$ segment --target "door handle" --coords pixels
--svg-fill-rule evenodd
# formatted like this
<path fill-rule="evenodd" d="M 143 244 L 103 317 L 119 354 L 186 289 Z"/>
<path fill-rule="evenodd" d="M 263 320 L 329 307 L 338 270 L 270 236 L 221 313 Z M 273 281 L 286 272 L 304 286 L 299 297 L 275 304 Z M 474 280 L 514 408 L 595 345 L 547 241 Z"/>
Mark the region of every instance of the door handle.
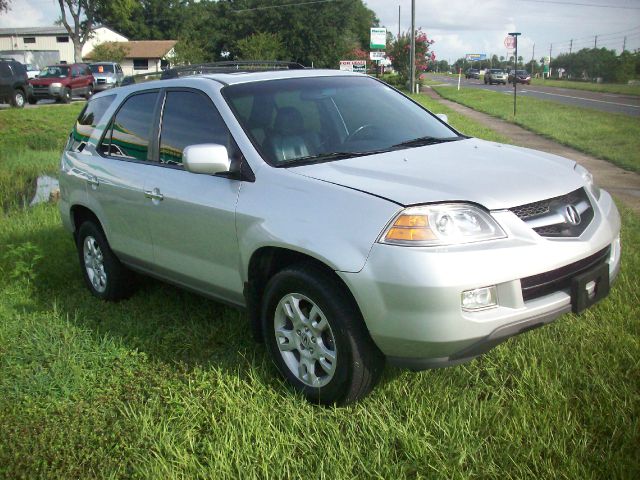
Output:
<path fill-rule="evenodd" d="M 146 198 L 149 198 L 156 201 L 162 201 L 164 197 L 163 195 L 158 188 L 154 188 L 153 190 L 145 190 L 144 193 Z"/>
<path fill-rule="evenodd" d="M 99 185 L 99 181 L 97 177 L 92 175 L 88 177 L 87 181 L 90 186 L 95 190 Z"/>

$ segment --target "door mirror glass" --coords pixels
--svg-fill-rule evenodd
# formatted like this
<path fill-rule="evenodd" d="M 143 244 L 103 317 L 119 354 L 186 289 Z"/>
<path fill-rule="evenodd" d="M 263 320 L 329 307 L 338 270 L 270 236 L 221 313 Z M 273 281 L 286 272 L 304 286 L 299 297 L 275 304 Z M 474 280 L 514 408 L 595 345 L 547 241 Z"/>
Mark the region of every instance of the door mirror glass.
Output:
<path fill-rule="evenodd" d="M 439 114 L 435 114 L 439 119 L 448 124 L 448 116 L 446 114 L 440 113 Z"/>
<path fill-rule="evenodd" d="M 182 161 L 184 167 L 188 172 L 203 174 L 214 174 L 228 172 L 230 171 L 230 161 L 226 147 L 218 144 L 200 144 L 187 146 L 184 150 Z"/>

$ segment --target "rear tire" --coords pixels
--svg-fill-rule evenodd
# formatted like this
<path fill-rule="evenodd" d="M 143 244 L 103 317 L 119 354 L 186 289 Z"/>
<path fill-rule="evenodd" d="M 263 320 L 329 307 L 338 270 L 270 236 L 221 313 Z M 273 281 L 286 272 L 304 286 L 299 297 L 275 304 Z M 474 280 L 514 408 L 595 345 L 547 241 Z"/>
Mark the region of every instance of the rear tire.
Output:
<path fill-rule="evenodd" d="M 109 301 L 116 301 L 129 297 L 133 291 L 132 273 L 120 262 L 111 249 L 101 228 L 91 221 L 86 221 L 79 227 L 76 239 L 76 245 L 85 283 L 92 294 L 101 299 Z"/>
<path fill-rule="evenodd" d="M 302 263 L 285 269 L 277 273 L 268 283 L 263 297 L 261 315 L 266 345 L 278 370 L 296 390 L 303 394 L 310 402 L 327 405 L 345 405 L 365 397 L 379 381 L 384 365 L 384 357 L 369 335 L 357 306 L 344 287 L 329 273 L 312 263 Z"/>
<path fill-rule="evenodd" d="M 71 92 L 69 88 L 65 88 L 60 98 L 61 102 L 66 104 L 70 103 L 72 96 L 71 97 Z"/>
<path fill-rule="evenodd" d="M 18 88 L 19 89 L 15 89 L 11 98 L 11 105 L 16 108 L 24 108 L 26 101 L 26 97 L 24 91 Z"/>
<path fill-rule="evenodd" d="M 85 99 L 88 100 L 90 99 L 94 92 L 94 87 L 93 85 L 89 85 L 87 93 L 84 96 Z"/>

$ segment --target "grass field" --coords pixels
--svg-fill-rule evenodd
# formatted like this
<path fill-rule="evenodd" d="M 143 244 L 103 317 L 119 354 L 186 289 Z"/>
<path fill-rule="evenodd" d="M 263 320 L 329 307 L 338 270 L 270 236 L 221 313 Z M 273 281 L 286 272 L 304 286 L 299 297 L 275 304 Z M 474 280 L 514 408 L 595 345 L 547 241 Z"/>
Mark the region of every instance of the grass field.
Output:
<path fill-rule="evenodd" d="M 638 445 L 640 441 L 640 314 L 637 275 L 640 270 L 640 220 L 623 210 L 623 268 L 610 297 L 581 316 L 567 315 L 547 327 L 517 337 L 468 365 L 413 374 L 388 368 L 381 384 L 365 401 L 345 409 L 319 408 L 307 404 L 279 379 L 262 345 L 253 342 L 243 313 L 152 280 L 143 280 L 135 297 L 121 303 L 105 304 L 90 296 L 83 285 L 72 240 L 61 228 L 56 206 L 49 204 L 26 210 L 9 201 L 0 222 L 0 479 L 128 478 L 572 478 L 639 478 Z M 6 139 L 5 113 L 41 120 L 42 131 L 62 131 L 31 149 L 33 129 L 11 133 L 12 149 L 34 153 L 34 164 L 19 175 L 55 169 L 59 148 L 78 106 L 63 106 L 52 117 L 47 109 L 0 113 L 0 138 Z M 452 123 L 465 132 L 483 132 L 483 127 L 452 115 Z M 2 149 L 0 175 L 9 175 L 16 165 L 7 162 Z M 10 198 L 3 184 L 2 198 Z"/>
<path fill-rule="evenodd" d="M 469 88 L 459 90 L 449 87 L 433 87 L 443 97 L 505 120 L 513 122 L 535 132 L 600 158 L 606 159 L 617 165 L 629 170 L 640 172 L 640 122 L 638 118 L 620 114 L 614 114 L 560 104 L 528 97 L 518 97 L 517 117 L 513 117 L 513 97 L 499 92 Z"/>
<path fill-rule="evenodd" d="M 638 96 L 640 93 L 640 84 L 635 84 L 631 85 L 627 84 L 618 84 L 598 83 L 584 82 L 565 80 L 552 80 L 537 78 L 532 78 L 532 85 L 556 87 L 607 93 L 613 93 Z"/>

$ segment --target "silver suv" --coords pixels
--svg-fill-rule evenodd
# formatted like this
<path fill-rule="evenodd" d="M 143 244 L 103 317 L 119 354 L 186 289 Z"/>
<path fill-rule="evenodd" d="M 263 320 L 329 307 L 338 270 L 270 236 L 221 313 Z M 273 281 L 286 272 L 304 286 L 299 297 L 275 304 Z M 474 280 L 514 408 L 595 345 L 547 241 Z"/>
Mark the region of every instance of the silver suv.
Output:
<path fill-rule="evenodd" d="M 490 69 L 485 73 L 484 80 L 485 84 L 493 85 L 495 83 L 500 83 L 506 86 L 508 81 L 508 76 L 507 72 L 501 69 Z"/>
<path fill-rule="evenodd" d="M 136 272 L 155 277 L 247 310 L 256 338 L 263 339 L 280 373 L 312 402 L 345 404 L 363 397 L 375 386 L 385 362 L 417 370 L 468 362 L 511 336 L 548 323 L 567 311 L 580 312 L 606 296 L 620 266 L 620 219 L 611 195 L 594 185 L 591 175 L 574 161 L 553 155 L 464 136 L 418 104 L 380 81 L 357 73 L 313 70 L 205 74 L 133 85 L 94 95 L 80 115 L 61 158 L 61 217 L 66 228 L 74 234 L 85 283 L 94 296 L 115 301 L 132 294 Z"/>

